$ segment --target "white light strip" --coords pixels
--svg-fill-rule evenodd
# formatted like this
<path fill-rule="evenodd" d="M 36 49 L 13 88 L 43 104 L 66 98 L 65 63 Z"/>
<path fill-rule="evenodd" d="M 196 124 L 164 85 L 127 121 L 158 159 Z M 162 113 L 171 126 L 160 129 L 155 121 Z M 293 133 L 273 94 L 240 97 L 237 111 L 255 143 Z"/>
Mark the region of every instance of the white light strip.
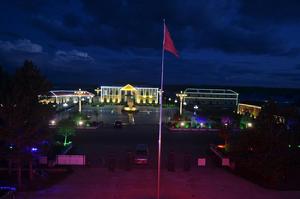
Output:
<path fill-rule="evenodd" d="M 256 108 L 261 109 L 261 107 L 259 106 L 248 104 L 239 103 L 238 105 L 240 106 L 240 105 L 248 107 Z"/>
<path fill-rule="evenodd" d="M 207 97 L 185 97 L 185 99 L 214 99 L 219 100 L 217 99 L 230 100 L 238 100 L 238 98 L 221 98 Z"/>

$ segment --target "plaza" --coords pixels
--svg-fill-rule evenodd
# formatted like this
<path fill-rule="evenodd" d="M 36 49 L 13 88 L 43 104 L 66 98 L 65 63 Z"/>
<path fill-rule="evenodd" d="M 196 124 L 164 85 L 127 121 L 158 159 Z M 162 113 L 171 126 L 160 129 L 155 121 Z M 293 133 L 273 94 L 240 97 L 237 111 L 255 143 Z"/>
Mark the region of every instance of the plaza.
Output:
<path fill-rule="evenodd" d="M 79 199 L 83 198 L 88 199 L 97 199 L 101 198 L 110 199 L 120 198 L 143 199 L 154 199 L 156 191 L 156 151 L 157 129 L 157 125 L 137 125 L 133 126 L 128 126 L 122 129 L 114 129 L 111 125 L 94 131 L 80 131 L 74 139 L 74 143 L 78 146 L 76 151 L 87 154 L 89 161 L 89 166 L 81 167 L 73 167 L 73 173 L 62 181 L 55 185 L 44 190 L 32 192 L 20 193 L 17 196 L 18 199 L 29 199 L 54 198 L 61 199 L 70 198 Z M 285 198 L 296 199 L 300 197 L 300 191 L 278 191 L 264 188 L 233 174 L 226 169 L 216 165 L 207 152 L 208 143 L 214 142 L 218 142 L 217 135 L 212 133 L 172 134 L 165 129 L 163 131 L 163 153 L 161 180 L 161 199 L 212 199 L 227 198 L 238 199 L 242 198 L 249 199 L 283 199 Z M 148 166 L 134 166 L 131 171 L 125 171 L 123 165 L 125 156 L 128 151 L 132 151 L 137 143 L 145 143 L 150 145 L 150 162 Z M 166 156 L 170 150 L 175 151 L 176 157 L 175 172 L 169 172 L 166 168 Z M 106 167 L 102 159 L 106 160 L 109 154 L 113 154 L 117 159 L 117 167 L 115 172 L 110 172 Z M 183 172 L 183 156 L 186 151 L 192 153 L 193 161 L 191 171 Z M 196 157 L 206 157 L 208 161 L 206 167 L 197 167 L 196 162 Z"/>

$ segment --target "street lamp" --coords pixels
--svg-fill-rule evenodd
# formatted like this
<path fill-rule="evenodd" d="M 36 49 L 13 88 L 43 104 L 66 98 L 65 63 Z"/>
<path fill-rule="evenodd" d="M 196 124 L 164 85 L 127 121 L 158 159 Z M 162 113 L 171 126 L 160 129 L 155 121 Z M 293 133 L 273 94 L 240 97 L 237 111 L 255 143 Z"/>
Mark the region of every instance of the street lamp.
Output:
<path fill-rule="evenodd" d="M 79 87 L 79 90 L 74 92 L 75 95 L 78 96 L 79 108 L 79 113 L 81 113 L 82 107 L 82 101 L 81 97 L 84 96 L 85 92 L 86 91 L 82 91 Z"/>
<path fill-rule="evenodd" d="M 178 96 L 180 100 L 180 115 L 182 115 L 182 108 L 184 96 L 185 97 L 188 95 L 186 94 L 181 91 L 179 94 L 176 94 L 177 98 Z"/>
<path fill-rule="evenodd" d="M 99 96 L 99 94 L 101 91 L 101 89 L 97 88 L 93 90 L 95 91 L 97 96 Z"/>

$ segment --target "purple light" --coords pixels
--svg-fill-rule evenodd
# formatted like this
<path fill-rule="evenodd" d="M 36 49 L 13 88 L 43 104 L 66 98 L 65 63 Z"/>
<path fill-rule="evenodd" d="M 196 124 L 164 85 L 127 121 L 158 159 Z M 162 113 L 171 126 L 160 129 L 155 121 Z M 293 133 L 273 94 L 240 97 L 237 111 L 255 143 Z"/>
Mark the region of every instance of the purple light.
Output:
<path fill-rule="evenodd" d="M 226 125 L 226 126 L 231 124 L 232 123 L 232 119 L 231 118 L 227 116 L 223 116 L 221 119 L 221 123 L 224 125 Z"/>
<path fill-rule="evenodd" d="M 36 152 L 38 149 L 36 147 L 32 147 L 31 150 L 31 152 Z"/>

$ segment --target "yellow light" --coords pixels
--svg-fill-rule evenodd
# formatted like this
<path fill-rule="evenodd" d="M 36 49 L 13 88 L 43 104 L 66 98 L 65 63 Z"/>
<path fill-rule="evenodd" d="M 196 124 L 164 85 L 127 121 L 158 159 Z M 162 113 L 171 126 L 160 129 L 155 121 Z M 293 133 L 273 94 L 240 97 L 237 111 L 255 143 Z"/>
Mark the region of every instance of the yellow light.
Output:
<path fill-rule="evenodd" d="M 78 123 L 79 126 L 82 126 L 83 125 L 83 121 L 80 120 Z"/>
<path fill-rule="evenodd" d="M 247 127 L 251 128 L 252 126 L 253 128 L 253 124 L 249 122 L 248 124 L 247 122 Z"/>
<path fill-rule="evenodd" d="M 136 107 L 130 107 L 132 108 L 128 107 L 124 107 L 124 110 L 127 111 L 136 111 Z"/>
<path fill-rule="evenodd" d="M 185 124 L 185 122 L 181 122 L 180 125 L 183 127 Z"/>

